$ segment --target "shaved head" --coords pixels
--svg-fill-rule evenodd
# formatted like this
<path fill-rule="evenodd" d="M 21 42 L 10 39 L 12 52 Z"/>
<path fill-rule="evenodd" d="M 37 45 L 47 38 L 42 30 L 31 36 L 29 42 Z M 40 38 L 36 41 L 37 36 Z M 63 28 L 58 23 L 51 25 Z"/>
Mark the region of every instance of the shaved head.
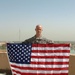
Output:
<path fill-rule="evenodd" d="M 42 28 L 42 26 L 40 25 L 36 25 L 36 28 L 40 28 L 38 27 Z"/>
<path fill-rule="evenodd" d="M 35 30 L 39 29 L 42 30 L 42 26 L 39 24 L 38 26 L 37 24 Z"/>
<path fill-rule="evenodd" d="M 35 32 L 36 30 L 36 36 L 39 36 L 37 37 L 41 36 L 42 31 L 43 29 L 41 25 L 36 25 Z"/>

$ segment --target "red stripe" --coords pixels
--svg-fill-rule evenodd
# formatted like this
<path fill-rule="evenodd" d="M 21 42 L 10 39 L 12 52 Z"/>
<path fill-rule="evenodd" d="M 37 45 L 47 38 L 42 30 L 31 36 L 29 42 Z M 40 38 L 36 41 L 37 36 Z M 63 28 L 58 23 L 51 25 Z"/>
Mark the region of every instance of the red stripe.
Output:
<path fill-rule="evenodd" d="M 50 74 L 43 74 L 39 73 L 41 74 L 37 73 L 22 73 L 18 71 L 12 70 L 12 71 L 22 75 L 68 75 L 68 73 L 64 73 L 52 74 L 54 73 Z"/>
<path fill-rule="evenodd" d="M 66 53 L 66 52 L 69 53 L 71 51 L 69 50 L 32 50 L 33 53 L 38 53 L 36 52 L 43 53 L 55 53 L 53 52 L 57 53 L 60 52 L 58 53 L 63 53 L 61 52 Z"/>
<path fill-rule="evenodd" d="M 12 69 L 12 73 L 13 75 L 16 75 L 18 74 L 25 75 L 20 72 Z M 15 72 L 17 73 L 15 74 L 13 74 Z"/>
<path fill-rule="evenodd" d="M 68 75 L 68 73 L 62 73 L 58 74 L 60 73 L 56 74 L 40 74 L 36 73 L 38 74 L 34 73 L 25 73 L 21 75 Z"/>
<path fill-rule="evenodd" d="M 36 64 L 40 65 L 38 64 L 42 65 L 40 64 L 45 65 L 61 65 L 65 64 L 63 65 L 67 64 L 66 65 L 70 63 L 68 62 L 31 62 L 31 64 Z"/>
<path fill-rule="evenodd" d="M 70 44 L 32 44 L 32 47 L 70 47 Z"/>
<path fill-rule="evenodd" d="M 58 57 L 58 59 L 69 58 L 69 56 L 31 56 L 31 58 L 43 58 L 47 59 L 48 58 L 52 59 L 53 58 L 57 59 Z"/>
<path fill-rule="evenodd" d="M 52 70 L 68 70 L 68 67 L 64 68 L 60 67 L 62 68 L 39 68 L 33 67 L 35 68 L 31 67 L 23 67 L 12 65 L 11 64 L 12 67 L 17 68 L 23 70 L 39 70 L 37 71 L 42 70 L 47 70 L 45 71 L 49 70 L 47 71 Z"/>

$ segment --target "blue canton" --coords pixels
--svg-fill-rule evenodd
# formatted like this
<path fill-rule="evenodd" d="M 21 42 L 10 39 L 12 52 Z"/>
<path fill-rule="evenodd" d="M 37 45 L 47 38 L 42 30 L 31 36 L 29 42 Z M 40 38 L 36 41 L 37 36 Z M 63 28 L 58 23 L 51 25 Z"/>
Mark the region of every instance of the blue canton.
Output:
<path fill-rule="evenodd" d="M 7 43 L 7 46 L 8 54 L 10 62 L 17 63 L 26 64 L 30 64 L 31 56 L 31 47 L 32 49 L 31 44 L 23 44 L 19 43 L 21 44 L 17 43 L 16 44 L 12 43 Z"/>

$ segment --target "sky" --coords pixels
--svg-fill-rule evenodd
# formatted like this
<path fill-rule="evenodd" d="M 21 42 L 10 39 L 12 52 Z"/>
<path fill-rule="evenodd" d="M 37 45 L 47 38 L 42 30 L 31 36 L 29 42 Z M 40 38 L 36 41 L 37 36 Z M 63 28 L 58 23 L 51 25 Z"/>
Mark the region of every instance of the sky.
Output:
<path fill-rule="evenodd" d="M 75 0 L 0 0 L 0 41 L 23 41 L 35 35 L 35 28 L 37 24 L 41 24 L 43 28 L 43 30 L 42 35 L 47 38 L 54 41 L 75 41 Z"/>

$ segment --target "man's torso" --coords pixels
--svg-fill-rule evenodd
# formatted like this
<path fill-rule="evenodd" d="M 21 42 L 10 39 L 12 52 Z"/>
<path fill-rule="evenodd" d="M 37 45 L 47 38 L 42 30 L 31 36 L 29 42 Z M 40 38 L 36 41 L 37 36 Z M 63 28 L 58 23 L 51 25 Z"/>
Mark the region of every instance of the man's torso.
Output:
<path fill-rule="evenodd" d="M 24 41 L 24 43 L 28 43 L 37 44 L 43 44 L 52 43 L 52 41 L 47 39 L 43 37 L 36 38 L 34 35 L 33 37 Z"/>

